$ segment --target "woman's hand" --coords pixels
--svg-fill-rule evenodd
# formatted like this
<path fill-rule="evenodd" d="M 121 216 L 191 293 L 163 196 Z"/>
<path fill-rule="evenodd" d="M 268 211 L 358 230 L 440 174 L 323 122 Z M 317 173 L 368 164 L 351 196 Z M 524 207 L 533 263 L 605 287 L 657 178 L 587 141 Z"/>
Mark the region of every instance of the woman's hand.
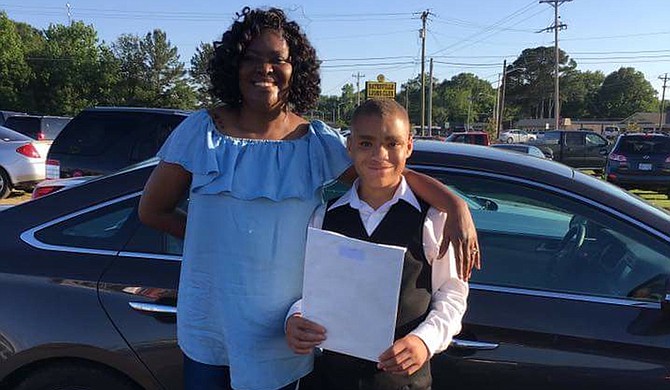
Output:
<path fill-rule="evenodd" d="M 326 330 L 321 326 L 302 317 L 299 312 L 291 316 L 287 321 L 286 330 L 286 337 L 288 345 L 296 354 L 308 354 L 323 341 L 326 339 Z"/>
<path fill-rule="evenodd" d="M 440 249 L 440 258 L 446 253 L 450 243 L 453 245 L 458 275 L 460 279 L 467 281 L 470 279 L 473 267 L 481 270 L 481 252 L 480 254 L 477 234 L 471 214 L 465 202 L 459 199 L 460 203 L 458 207 L 454 207 L 448 215 L 443 234 L 443 240 Z"/>
<path fill-rule="evenodd" d="M 390 373 L 408 376 L 411 375 L 422 367 L 428 359 L 429 353 L 428 349 L 424 342 L 417 336 L 410 334 L 394 342 L 392 346 L 380 355 L 377 367 L 382 370 Z"/>

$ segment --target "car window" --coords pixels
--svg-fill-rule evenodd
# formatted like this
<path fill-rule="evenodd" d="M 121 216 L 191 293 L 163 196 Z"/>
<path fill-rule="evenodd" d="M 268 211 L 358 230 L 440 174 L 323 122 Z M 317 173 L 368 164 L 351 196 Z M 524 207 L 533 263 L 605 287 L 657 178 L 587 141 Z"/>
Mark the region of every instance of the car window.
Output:
<path fill-rule="evenodd" d="M 4 125 L 9 128 L 32 138 L 36 139 L 38 133 L 40 129 L 40 119 L 36 117 L 18 116 L 14 116 L 9 118 L 8 118 Z"/>
<path fill-rule="evenodd" d="M 82 113 L 68 123 L 51 147 L 50 153 L 93 156 L 102 154 L 110 147 L 120 144 L 124 146 L 122 149 L 130 153 L 139 135 L 154 130 L 157 123 L 165 122 L 161 120 L 164 114 L 141 112 L 117 112 L 91 111 Z M 183 120 L 183 116 L 178 116 Z"/>
<path fill-rule="evenodd" d="M 54 140 L 56 137 L 70 120 L 71 119 L 65 118 L 43 118 L 42 129 L 45 139 L 50 140 Z"/>
<path fill-rule="evenodd" d="M 579 146 L 584 144 L 584 134 L 577 132 L 566 132 L 565 135 L 565 144 L 569 146 Z"/>
<path fill-rule="evenodd" d="M 589 133 L 585 135 L 585 141 L 587 145 L 592 146 L 603 146 L 607 144 L 607 143 L 603 138 L 596 134 L 590 133 Z"/>
<path fill-rule="evenodd" d="M 155 156 L 157 152 L 171 133 L 181 122 L 186 117 L 180 116 L 167 115 L 165 116 L 157 117 L 155 121 L 144 132 L 140 132 L 131 154 L 131 161 L 136 162 L 143 161 Z"/>
<path fill-rule="evenodd" d="M 183 240 L 140 223 L 136 230 L 128 241 L 124 247 L 124 251 L 128 252 L 157 254 L 181 256 L 183 251 Z M 188 200 L 184 198 L 178 207 L 182 210 L 186 211 L 188 206 Z"/>
<path fill-rule="evenodd" d="M 634 137 L 622 137 L 617 148 L 618 151 L 624 153 L 639 154 L 670 153 L 670 137 L 665 136 L 649 137 L 642 137 L 636 136 Z"/>
<path fill-rule="evenodd" d="M 480 239 L 483 269 L 473 273 L 472 282 L 487 285 L 603 297 L 650 301 L 659 301 L 664 294 L 665 277 L 670 276 L 670 247 L 663 241 L 627 222 L 599 210 L 588 204 L 561 194 L 515 182 L 508 182 L 470 175 L 463 176 L 434 173 L 436 177 L 463 196 L 476 200 L 482 207 L 470 207 Z"/>
<path fill-rule="evenodd" d="M 546 144 L 558 144 L 560 139 L 560 132 L 548 132 L 544 134 L 542 138 L 542 142 Z"/>
<path fill-rule="evenodd" d="M 542 151 L 541 150 L 535 147 L 529 147 L 528 149 L 528 153 L 533 156 L 543 158 L 547 157 L 542 153 Z"/>
<path fill-rule="evenodd" d="M 91 249 L 114 250 L 119 250 L 127 239 L 137 222 L 137 218 L 133 218 L 139 200 L 139 196 L 130 199 L 102 207 L 37 231 L 34 236 L 41 242 L 53 245 Z"/>
<path fill-rule="evenodd" d="M 486 139 L 486 135 L 482 134 L 477 134 L 479 135 L 472 135 L 473 139 L 473 144 L 482 145 L 486 146 L 487 144 Z"/>
<path fill-rule="evenodd" d="M 6 127 L 0 126 L 0 140 L 7 141 L 5 142 L 14 141 L 29 141 L 32 139 L 20 133 Z"/>

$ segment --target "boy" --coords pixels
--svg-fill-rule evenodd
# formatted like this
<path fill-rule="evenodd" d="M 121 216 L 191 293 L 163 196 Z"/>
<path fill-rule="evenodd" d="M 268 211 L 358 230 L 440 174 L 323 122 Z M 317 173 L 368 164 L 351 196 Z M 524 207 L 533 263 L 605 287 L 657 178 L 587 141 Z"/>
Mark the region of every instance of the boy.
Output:
<path fill-rule="evenodd" d="M 324 389 L 390 390 L 403 388 L 430 389 L 432 381 L 429 360 L 431 356 L 447 348 L 453 336 L 459 332 L 468 294 L 468 284 L 458 279 L 452 247 L 443 258 L 438 258 L 442 229 L 447 217 L 413 194 L 402 176 L 406 161 L 412 153 L 413 144 L 407 112 L 393 100 L 375 99 L 367 101 L 355 110 L 351 125 L 352 131 L 347 141 L 347 147 L 358 176 L 352 188 L 340 198 L 330 202 L 316 211 L 311 225 L 355 238 L 373 242 L 407 247 L 403 269 L 394 344 L 381 355 L 379 364 L 326 350 L 318 363 L 316 375 L 322 382 L 319 386 Z M 286 325 L 287 342 L 294 352 L 302 354 L 311 353 L 326 337 L 326 328 L 300 317 L 300 300 L 291 308 Z"/>

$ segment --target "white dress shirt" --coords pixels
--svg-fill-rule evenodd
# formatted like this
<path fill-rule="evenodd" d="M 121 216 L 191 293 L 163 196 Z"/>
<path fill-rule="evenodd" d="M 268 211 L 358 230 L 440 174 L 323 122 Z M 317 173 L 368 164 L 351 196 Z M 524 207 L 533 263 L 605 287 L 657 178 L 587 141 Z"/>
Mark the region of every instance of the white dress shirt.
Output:
<path fill-rule="evenodd" d="M 456 268 L 453 247 L 450 245 L 445 255 L 439 259 L 439 250 L 442 239 L 443 228 L 446 222 L 447 215 L 431 207 L 428 211 L 424 224 L 423 233 L 423 247 L 425 256 L 431 266 L 431 273 L 432 293 L 430 310 L 425 320 L 409 333 L 419 337 L 426 345 L 431 356 L 444 350 L 449 346 L 453 337 L 460 332 L 462 318 L 467 308 L 468 284 L 459 279 Z M 372 235 L 391 207 L 402 199 L 420 211 L 421 209 L 418 201 L 403 177 L 401 182 L 393 197 L 376 210 L 358 197 L 358 178 L 351 189 L 328 208 L 328 210 L 347 205 L 359 211 L 361 219 L 368 235 Z M 315 228 L 322 228 L 327 205 L 322 205 L 314 212 L 310 225 Z M 290 308 L 287 319 L 292 315 L 301 312 L 301 299 Z"/>

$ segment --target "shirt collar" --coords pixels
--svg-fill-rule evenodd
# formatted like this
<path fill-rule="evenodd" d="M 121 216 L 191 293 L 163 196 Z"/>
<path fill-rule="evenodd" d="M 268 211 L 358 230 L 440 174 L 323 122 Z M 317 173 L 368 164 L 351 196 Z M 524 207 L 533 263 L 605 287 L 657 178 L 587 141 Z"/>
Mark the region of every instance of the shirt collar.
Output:
<path fill-rule="evenodd" d="M 379 208 L 381 209 L 392 206 L 400 200 L 404 200 L 419 211 L 421 211 L 420 205 L 416 197 L 413 193 L 403 176 L 399 185 L 393 197 Z M 341 197 L 328 208 L 328 211 L 348 204 L 353 208 L 359 210 L 365 207 L 370 207 L 369 205 L 360 199 L 358 195 L 359 179 L 357 178 L 350 189 Z"/>

